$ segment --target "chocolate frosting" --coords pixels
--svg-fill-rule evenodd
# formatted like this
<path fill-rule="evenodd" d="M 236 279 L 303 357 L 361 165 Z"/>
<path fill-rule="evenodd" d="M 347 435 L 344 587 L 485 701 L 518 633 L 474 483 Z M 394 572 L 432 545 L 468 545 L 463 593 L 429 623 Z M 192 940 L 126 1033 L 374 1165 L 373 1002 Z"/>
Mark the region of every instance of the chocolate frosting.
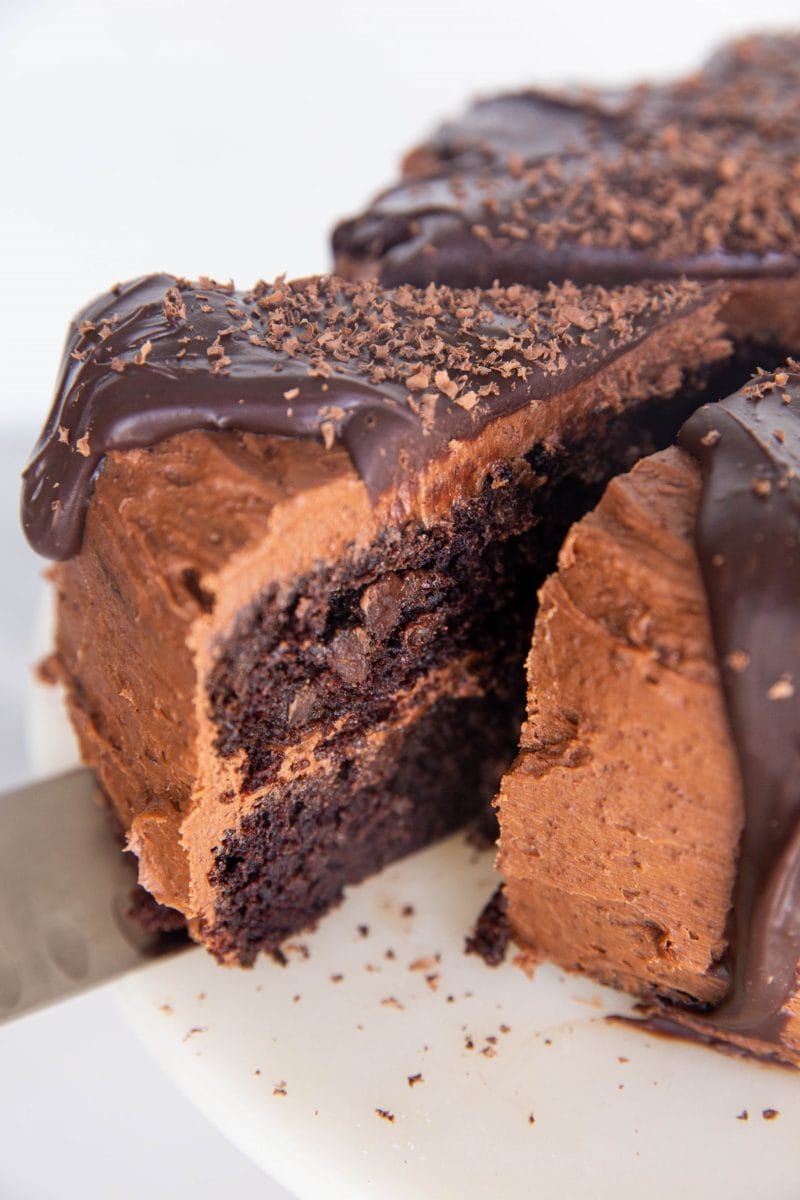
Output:
<path fill-rule="evenodd" d="M 61 560 L 78 552 L 91 486 L 107 452 L 142 447 L 188 430 L 231 430 L 344 443 L 373 500 L 427 463 L 446 454 L 450 440 L 471 438 L 495 418 L 570 389 L 642 341 L 651 330 L 710 301 L 710 293 L 693 284 L 628 287 L 611 293 L 597 287 L 580 290 L 569 284 L 540 294 L 521 287 L 483 291 L 401 287 L 387 293 L 374 283 L 349 284 L 333 277 L 258 285 L 244 294 L 204 279 L 197 284 L 158 274 L 116 286 L 81 312 L 70 329 L 52 411 L 24 477 L 23 525 L 34 549 Z"/>
<path fill-rule="evenodd" d="M 404 181 L 378 196 L 365 213 L 340 225 L 333 236 L 338 268 L 354 275 L 374 273 L 387 285 L 435 281 L 457 286 L 496 281 L 540 286 L 548 280 L 619 282 L 686 275 L 697 278 L 788 277 L 800 266 L 800 209 L 797 204 L 797 156 L 800 139 L 800 37 L 749 38 L 723 50 L 699 74 L 674 83 L 614 92 L 577 91 L 557 93 L 534 90 L 480 100 L 459 120 L 447 124 L 406 159 Z"/>
<path fill-rule="evenodd" d="M 722 403 L 704 406 L 682 427 L 679 444 L 701 462 L 704 486 L 696 526 L 696 544 L 707 595 L 725 698 L 743 782 L 745 816 L 734 901 L 730 958 L 731 986 L 727 999 L 709 1018 L 713 1026 L 749 1038 L 779 1043 L 783 1008 L 797 988 L 797 966 L 800 959 L 800 543 L 800 372 L 793 368 L 760 377 Z"/>

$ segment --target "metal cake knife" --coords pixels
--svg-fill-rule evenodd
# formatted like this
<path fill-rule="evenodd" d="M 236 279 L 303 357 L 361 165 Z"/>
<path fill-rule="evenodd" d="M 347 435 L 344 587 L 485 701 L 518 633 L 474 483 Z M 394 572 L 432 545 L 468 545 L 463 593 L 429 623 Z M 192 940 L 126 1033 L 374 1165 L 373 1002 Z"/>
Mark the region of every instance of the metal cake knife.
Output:
<path fill-rule="evenodd" d="M 97 803 L 97 785 L 91 771 L 79 769 L 0 795 L 0 1023 L 102 983 L 166 952 L 183 947 L 141 927 L 128 915 L 132 890 L 137 881 L 134 857 L 122 852 L 106 811 Z"/>

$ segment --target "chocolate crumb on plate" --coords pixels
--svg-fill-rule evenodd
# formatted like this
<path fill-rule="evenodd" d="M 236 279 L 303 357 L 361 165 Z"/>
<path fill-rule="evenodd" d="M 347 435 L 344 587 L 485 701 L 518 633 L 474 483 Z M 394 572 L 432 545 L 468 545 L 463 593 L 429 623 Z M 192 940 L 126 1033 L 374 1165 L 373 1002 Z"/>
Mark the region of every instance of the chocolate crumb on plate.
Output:
<path fill-rule="evenodd" d="M 489 966 L 497 966 L 504 961 L 513 933 L 507 913 L 507 900 L 502 887 L 498 887 L 479 915 L 472 933 L 466 938 L 465 949 L 466 953 L 479 955 Z"/>

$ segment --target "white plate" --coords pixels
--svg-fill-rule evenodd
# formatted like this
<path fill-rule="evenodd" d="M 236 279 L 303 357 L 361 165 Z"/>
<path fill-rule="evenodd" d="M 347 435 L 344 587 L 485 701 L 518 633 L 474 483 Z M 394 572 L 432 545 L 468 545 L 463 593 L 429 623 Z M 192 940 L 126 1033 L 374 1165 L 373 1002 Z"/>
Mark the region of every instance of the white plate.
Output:
<path fill-rule="evenodd" d="M 171 1078 L 234 1143 L 302 1200 L 485 1200 L 658 1198 L 682 1194 L 714 1200 L 795 1200 L 800 1194 L 800 1076 L 657 1037 L 606 1020 L 607 1014 L 630 1011 L 628 998 L 543 964 L 531 980 L 511 961 L 493 970 L 462 952 L 465 933 L 494 886 L 490 853 L 477 854 L 458 836 L 394 865 L 358 888 L 313 933 L 296 938 L 286 968 L 264 959 L 251 970 L 221 969 L 200 949 L 141 970 L 115 985 L 116 995 L 132 1025 Z M 36 693 L 31 727 L 34 761 L 47 773 L 68 764 L 75 754 L 56 694 L 42 688 Z"/>

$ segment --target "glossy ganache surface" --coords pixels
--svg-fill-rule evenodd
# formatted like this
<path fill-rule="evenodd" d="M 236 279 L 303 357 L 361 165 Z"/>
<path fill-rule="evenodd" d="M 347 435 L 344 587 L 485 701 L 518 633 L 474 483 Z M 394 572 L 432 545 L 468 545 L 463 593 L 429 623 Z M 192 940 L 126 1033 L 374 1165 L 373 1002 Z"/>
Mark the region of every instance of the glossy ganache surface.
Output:
<path fill-rule="evenodd" d="M 731 988 L 727 999 L 710 1020 L 715 1027 L 768 1042 L 780 1042 L 783 1008 L 797 989 L 797 965 L 800 960 L 800 374 L 793 363 L 787 370 L 761 376 L 722 403 L 704 406 L 683 426 L 678 443 L 700 462 L 704 480 L 694 537 L 707 596 L 720 673 L 743 784 L 745 815 L 734 900 L 730 962 Z"/>
<path fill-rule="evenodd" d="M 693 284 L 630 286 L 610 293 L 602 288 L 551 287 L 542 293 L 521 287 L 457 290 L 441 287 L 383 289 L 373 282 L 347 283 L 333 276 L 259 284 L 245 293 L 203 278 L 198 284 L 166 275 L 153 275 L 119 285 L 81 311 L 70 329 L 53 408 L 24 477 L 23 524 L 32 546 L 50 558 L 65 559 L 77 553 L 92 484 L 107 452 L 142 447 L 190 430 L 230 430 L 343 443 L 373 500 L 445 453 L 452 440 L 473 438 L 495 418 L 565 392 L 643 340 L 653 328 L 708 302 L 710 293 Z"/>
<path fill-rule="evenodd" d="M 547 280 L 599 281 L 608 285 L 644 278 L 691 277 L 739 279 L 793 277 L 800 266 L 800 212 L 797 155 L 800 140 L 800 35 L 747 38 L 723 49 L 698 73 L 676 82 L 611 91 L 533 89 L 479 100 L 462 118 L 446 124 L 406 158 L 403 181 L 379 195 L 364 213 L 339 225 L 333 239 L 338 269 L 356 275 L 374 274 L 386 284 L 440 282 L 456 286 L 518 282 L 541 287 Z"/>

